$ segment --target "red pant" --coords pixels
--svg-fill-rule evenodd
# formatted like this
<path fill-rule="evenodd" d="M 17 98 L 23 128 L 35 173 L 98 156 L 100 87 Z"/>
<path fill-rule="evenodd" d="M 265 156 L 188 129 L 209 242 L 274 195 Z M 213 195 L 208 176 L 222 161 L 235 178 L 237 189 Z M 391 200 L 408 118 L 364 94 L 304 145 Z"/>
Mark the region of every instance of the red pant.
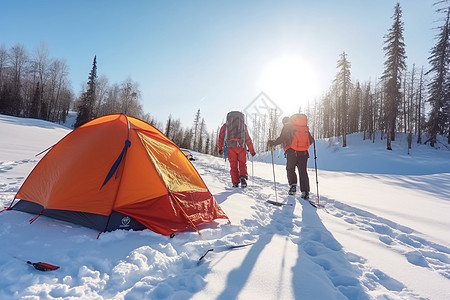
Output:
<path fill-rule="evenodd" d="M 229 147 L 227 151 L 228 158 L 230 163 L 230 172 L 232 183 L 239 183 L 240 181 L 240 177 L 242 176 L 248 179 L 248 176 L 246 162 L 246 152 L 245 148 L 241 147 Z"/>

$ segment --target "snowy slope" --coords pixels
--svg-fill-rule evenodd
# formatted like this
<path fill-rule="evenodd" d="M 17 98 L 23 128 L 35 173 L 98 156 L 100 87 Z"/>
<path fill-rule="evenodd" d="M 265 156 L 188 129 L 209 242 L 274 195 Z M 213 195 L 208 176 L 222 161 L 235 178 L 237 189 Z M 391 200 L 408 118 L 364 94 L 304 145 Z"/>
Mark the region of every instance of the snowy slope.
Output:
<path fill-rule="evenodd" d="M 349 136 L 347 148 L 338 147 L 335 139 L 317 141 L 317 154 L 320 200 L 327 208 L 318 210 L 305 201 L 288 195 L 283 156 L 279 150 L 274 153 L 277 196 L 275 196 L 273 172 L 270 153 L 258 154 L 253 164 L 249 161 L 250 185 L 246 190 L 230 188 L 228 167 L 222 159 L 196 153 L 195 166 L 221 206 L 231 219 L 232 224 L 211 224 L 201 229 L 204 240 L 194 231 L 179 233 L 172 239 L 147 230 L 138 232 L 117 231 L 102 234 L 97 241 L 97 231 L 42 216 L 30 226 L 31 215 L 15 211 L 0 212 L 0 299 L 450 299 L 450 160 L 450 152 L 443 146 L 437 150 L 426 146 L 413 144 L 412 154 L 407 155 L 406 136 L 399 135 L 392 151 L 385 150 L 385 141 L 363 141 L 359 135 Z M 61 126 L 37 120 L 23 119 L 0 115 L 0 206 L 7 206 L 28 174 L 40 159 L 34 155 L 59 141 L 70 130 Z M 48 262 L 61 266 L 57 271 L 40 272 L 25 264 L 27 260 Z M 313 154 L 310 156 L 310 180 L 314 199 L 316 192 Z M 282 208 L 267 204 L 269 199 L 286 203 Z M 214 249 L 200 261 L 208 249 Z M 229 247 L 246 245 L 235 250 Z"/>

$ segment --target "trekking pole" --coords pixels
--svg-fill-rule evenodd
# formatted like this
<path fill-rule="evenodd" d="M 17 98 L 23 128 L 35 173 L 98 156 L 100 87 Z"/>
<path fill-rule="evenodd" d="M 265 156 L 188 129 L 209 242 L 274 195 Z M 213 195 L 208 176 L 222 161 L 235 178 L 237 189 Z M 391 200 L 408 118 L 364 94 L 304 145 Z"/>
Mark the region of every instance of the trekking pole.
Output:
<path fill-rule="evenodd" d="M 272 167 L 273 171 L 274 185 L 275 192 L 276 202 L 278 202 L 277 197 L 277 190 L 276 186 L 275 171 L 274 165 L 273 152 L 273 147 L 270 147 L 271 153 Z"/>
<path fill-rule="evenodd" d="M 319 195 L 318 178 L 317 163 L 317 158 L 316 149 L 315 140 L 314 142 L 314 154 L 315 166 L 316 182 L 317 198 L 317 206 L 321 205 L 320 204 Z"/>
<path fill-rule="evenodd" d="M 253 164 L 254 158 L 252 155 L 251 159 L 252 167 L 252 186 L 254 186 L 254 165 Z"/>

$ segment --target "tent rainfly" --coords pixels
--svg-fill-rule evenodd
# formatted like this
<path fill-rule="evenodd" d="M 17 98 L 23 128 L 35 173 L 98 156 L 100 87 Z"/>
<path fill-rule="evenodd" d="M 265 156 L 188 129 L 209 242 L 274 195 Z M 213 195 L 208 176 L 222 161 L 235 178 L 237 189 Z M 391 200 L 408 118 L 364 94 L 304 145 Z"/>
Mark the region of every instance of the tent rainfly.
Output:
<path fill-rule="evenodd" d="M 96 118 L 72 131 L 51 148 L 35 167 L 26 179 L 8 209 L 23 211 L 36 215 L 30 222 L 42 215 L 70 222 L 95 229 L 101 232 L 119 229 L 131 229 L 138 230 L 148 228 L 153 231 L 166 235 L 192 228 L 199 232 L 198 225 L 212 222 L 216 219 L 229 219 L 220 207 L 194 167 L 179 148 L 169 139 L 154 127 L 139 119 L 121 114 L 115 114 Z"/>

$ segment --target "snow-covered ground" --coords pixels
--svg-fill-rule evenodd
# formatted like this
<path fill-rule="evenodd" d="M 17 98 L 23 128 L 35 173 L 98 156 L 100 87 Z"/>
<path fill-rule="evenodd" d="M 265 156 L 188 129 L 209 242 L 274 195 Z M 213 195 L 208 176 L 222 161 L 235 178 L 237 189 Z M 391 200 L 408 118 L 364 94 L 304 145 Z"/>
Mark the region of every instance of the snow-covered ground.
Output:
<path fill-rule="evenodd" d="M 0 213 L 0 299 L 348 299 L 450 299 L 450 152 L 442 143 L 440 150 L 414 143 L 408 156 L 406 135 L 399 135 L 391 151 L 385 150 L 385 141 L 363 141 L 360 135 L 350 135 L 347 148 L 340 147 L 337 139 L 319 140 L 316 144 L 320 200 L 326 209 L 316 209 L 304 200 L 288 195 L 283 153 L 279 149 L 274 154 L 277 197 L 275 187 L 270 153 L 257 154 L 253 163 L 247 163 L 250 176 L 248 189 L 230 188 L 228 167 L 222 159 L 196 153 L 194 164 L 218 202 L 231 220 L 231 225 L 220 223 L 202 227 L 203 240 L 195 231 L 178 233 L 173 239 L 146 230 L 137 232 L 119 231 L 104 233 L 97 240 L 97 231 L 42 216 L 30 225 L 28 221 L 32 216 L 23 212 L 7 211 Z M 40 120 L 24 119 L 0 115 L 0 206 L 8 206 L 24 180 L 40 158 L 36 154 L 52 145 L 69 132 L 67 128 Z M 60 266 L 57 271 L 41 272 L 26 264 L 27 260 L 48 262 Z M 316 183 L 312 148 L 309 173 L 313 200 L 316 200 Z M 267 199 L 287 204 L 280 207 L 268 204 Z M 203 259 L 198 259 L 211 249 Z"/>

